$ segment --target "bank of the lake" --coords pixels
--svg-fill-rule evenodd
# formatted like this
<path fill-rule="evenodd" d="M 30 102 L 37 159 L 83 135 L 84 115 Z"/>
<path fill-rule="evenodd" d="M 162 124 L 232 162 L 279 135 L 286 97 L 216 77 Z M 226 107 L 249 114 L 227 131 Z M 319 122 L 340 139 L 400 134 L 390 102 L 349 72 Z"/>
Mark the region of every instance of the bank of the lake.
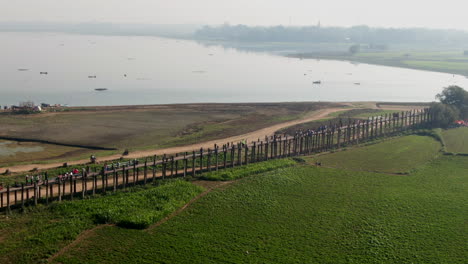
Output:
<path fill-rule="evenodd" d="M 308 59 L 317 59 L 334 60 L 354 62 L 385 66 L 397 67 L 411 69 L 428 71 L 462 75 L 468 78 L 468 56 L 464 55 L 462 50 L 452 50 L 448 51 L 394 51 L 372 52 L 360 52 L 356 54 L 351 54 L 346 52 L 340 53 L 298 53 L 286 55 L 289 57 Z"/>

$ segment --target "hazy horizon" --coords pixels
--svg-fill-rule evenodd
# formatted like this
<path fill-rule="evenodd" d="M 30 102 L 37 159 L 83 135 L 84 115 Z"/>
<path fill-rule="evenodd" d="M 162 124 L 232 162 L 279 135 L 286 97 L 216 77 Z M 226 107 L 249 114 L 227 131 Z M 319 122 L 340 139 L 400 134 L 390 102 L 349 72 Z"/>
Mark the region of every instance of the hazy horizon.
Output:
<path fill-rule="evenodd" d="M 265 26 L 281 25 L 286 26 L 300 26 L 315 25 L 320 22 L 324 26 L 330 26 L 349 27 L 357 25 L 367 25 L 371 27 L 398 28 L 413 28 L 456 29 L 468 31 L 468 19 L 465 15 L 465 9 L 468 5 L 458 0 L 447 0 L 443 2 L 431 2 L 418 0 L 412 1 L 395 0 L 391 2 L 386 2 L 366 0 L 359 0 L 348 2 L 333 0 L 318 3 L 302 0 L 294 0 L 289 2 L 270 0 L 240 1 L 204 0 L 193 2 L 180 1 L 142 0 L 129 1 L 117 0 L 103 0 L 98 2 L 90 0 L 71 1 L 67 0 L 51 0 L 33 1 L 19 0 L 14 2 L 4 2 L 0 11 L 0 22 L 43 22 L 66 23 L 98 23 L 174 25 L 178 24 L 219 25 L 224 23 Z"/>

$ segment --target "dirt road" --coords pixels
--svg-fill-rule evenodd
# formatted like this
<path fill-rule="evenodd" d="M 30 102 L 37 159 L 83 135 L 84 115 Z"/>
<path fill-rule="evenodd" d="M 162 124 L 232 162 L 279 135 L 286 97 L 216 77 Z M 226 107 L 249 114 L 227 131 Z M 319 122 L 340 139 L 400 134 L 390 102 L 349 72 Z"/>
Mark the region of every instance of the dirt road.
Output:
<path fill-rule="evenodd" d="M 347 110 L 343 108 L 328 108 L 315 111 L 307 115 L 303 118 L 278 124 L 255 131 L 241 135 L 198 143 L 184 146 L 167 148 L 162 149 L 139 151 L 132 152 L 125 158 L 138 158 L 156 155 L 171 154 L 185 152 L 190 152 L 194 150 L 198 150 L 201 148 L 212 148 L 215 144 L 220 145 L 226 144 L 228 142 L 232 142 L 236 143 L 242 140 L 253 141 L 258 139 L 262 139 L 266 136 L 272 135 L 277 131 L 284 128 L 295 125 L 323 119 L 330 115 L 332 113 Z M 25 172 L 37 168 L 41 170 L 54 168 L 62 166 L 64 163 L 52 163 L 48 164 L 35 164 L 21 165 L 5 168 L 0 168 L 0 173 L 4 173 L 6 169 L 8 169 L 12 172 Z M 103 157 L 98 157 L 98 161 L 102 162 L 119 159 L 122 156 L 119 154 Z M 90 160 L 86 159 L 84 160 L 69 161 L 68 163 L 70 165 L 86 164 Z"/>

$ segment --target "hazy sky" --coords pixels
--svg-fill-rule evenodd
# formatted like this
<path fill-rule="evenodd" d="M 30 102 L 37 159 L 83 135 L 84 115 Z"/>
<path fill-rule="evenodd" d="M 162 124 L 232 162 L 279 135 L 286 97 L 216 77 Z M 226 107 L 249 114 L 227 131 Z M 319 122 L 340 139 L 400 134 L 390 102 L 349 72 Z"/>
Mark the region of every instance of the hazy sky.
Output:
<path fill-rule="evenodd" d="M 0 21 L 39 21 L 82 22 L 148 23 L 161 24 L 183 24 L 188 23 L 211 24 L 220 24 L 227 22 L 234 24 L 265 25 L 307 25 L 316 24 L 320 20 L 323 25 L 346 26 L 365 24 L 372 26 L 395 27 L 413 27 L 454 28 L 468 30 L 468 1 L 464 0 L 327 0 L 318 1 L 314 0 L 142 0 L 0 0 Z"/>

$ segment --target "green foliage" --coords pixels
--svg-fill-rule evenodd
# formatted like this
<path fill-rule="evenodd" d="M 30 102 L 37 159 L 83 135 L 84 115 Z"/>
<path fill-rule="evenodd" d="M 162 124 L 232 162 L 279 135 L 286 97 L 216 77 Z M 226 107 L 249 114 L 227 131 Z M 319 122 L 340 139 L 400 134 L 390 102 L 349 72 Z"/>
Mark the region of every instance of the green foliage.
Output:
<path fill-rule="evenodd" d="M 184 204 L 198 193 L 199 189 L 187 182 L 181 180 L 178 180 L 162 185 L 157 188 L 149 187 L 151 188 L 135 189 L 130 192 L 119 192 L 102 197 L 98 199 L 80 200 L 72 202 L 68 201 L 66 202 L 53 204 L 50 209 L 53 213 L 66 216 L 85 215 L 92 218 L 96 224 L 116 224 L 119 226 L 130 228 L 145 228 L 158 221 L 164 216 L 173 211 Z"/>
<path fill-rule="evenodd" d="M 332 167 L 360 171 L 367 171 L 393 173 L 407 173 L 416 168 L 430 161 L 439 155 L 441 148 L 441 144 L 432 138 L 423 136 L 412 135 L 388 140 L 381 143 L 373 144 L 367 146 L 314 157 L 311 161 L 315 163 L 316 161 L 321 162 L 324 167 Z"/>
<path fill-rule="evenodd" d="M 202 191 L 202 188 L 181 180 L 174 180 L 155 187 L 137 187 L 127 192 L 119 192 L 102 196 L 92 199 L 80 200 L 57 203 L 49 207 L 27 208 L 23 214 L 15 214 L 8 218 L 0 218 L 0 263 L 38 263 L 57 251 L 70 241 L 75 239 L 82 232 L 103 223 L 114 224 L 125 228 L 142 229 L 162 219 L 188 202 Z"/>
<path fill-rule="evenodd" d="M 217 181 L 226 181 L 233 180 L 245 177 L 251 175 L 257 174 L 295 165 L 297 163 L 293 160 L 289 159 L 279 159 L 263 162 L 250 164 L 246 166 L 230 168 L 231 169 L 221 170 L 217 172 L 211 172 L 205 174 L 200 178 L 204 180 Z"/>
<path fill-rule="evenodd" d="M 430 105 L 429 111 L 431 112 L 433 119 L 433 123 L 431 124 L 435 127 L 442 128 L 446 128 L 454 124 L 455 121 L 459 118 L 460 114 L 459 110 L 454 106 L 440 103 L 434 103 Z"/>
<path fill-rule="evenodd" d="M 149 232 L 109 227 L 98 230 L 91 236 L 56 259 L 56 263 L 126 263 L 130 262 L 145 263 L 151 262 L 164 263 L 392 263 L 465 263 L 468 258 L 466 217 L 468 162 L 467 157 L 445 157 L 408 176 L 399 176 L 302 166 L 297 166 L 243 179 L 227 188 L 210 193 L 178 216 Z"/>
<path fill-rule="evenodd" d="M 440 101 L 442 104 L 454 107 L 455 108 L 459 111 L 459 117 L 463 119 L 468 118 L 468 92 L 466 91 L 462 88 L 458 86 L 452 85 L 453 86 L 446 87 L 441 93 L 436 96 Z"/>
<path fill-rule="evenodd" d="M 354 45 L 350 46 L 349 51 L 349 53 L 354 55 L 355 54 L 359 52 L 360 52 L 361 48 L 359 44 Z"/>

